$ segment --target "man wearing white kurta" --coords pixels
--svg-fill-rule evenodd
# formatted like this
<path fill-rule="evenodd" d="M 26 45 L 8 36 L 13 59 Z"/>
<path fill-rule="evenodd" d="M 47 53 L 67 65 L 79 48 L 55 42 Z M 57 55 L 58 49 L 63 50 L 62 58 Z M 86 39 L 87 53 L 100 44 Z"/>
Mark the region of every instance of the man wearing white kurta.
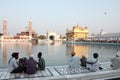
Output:
<path fill-rule="evenodd" d="M 9 61 L 8 63 L 9 65 L 9 71 L 12 73 L 18 73 L 23 71 L 22 67 L 18 65 L 17 60 L 19 56 L 19 53 L 17 52 L 16 52 L 12 53 L 11 57 L 12 56 Z"/>
<path fill-rule="evenodd" d="M 88 60 L 86 61 L 87 65 L 87 67 L 89 70 L 95 72 L 93 71 L 98 71 L 100 66 L 98 59 L 98 54 L 96 53 L 93 54 L 94 59 L 90 60 Z"/>
<path fill-rule="evenodd" d="M 71 57 L 68 62 L 70 68 L 76 68 L 80 67 L 80 61 L 79 57 L 76 56 L 74 51 L 72 51 L 71 56 Z"/>
<path fill-rule="evenodd" d="M 13 57 L 12 57 L 9 63 L 9 71 L 11 72 L 18 67 L 18 65 L 16 59 Z"/>

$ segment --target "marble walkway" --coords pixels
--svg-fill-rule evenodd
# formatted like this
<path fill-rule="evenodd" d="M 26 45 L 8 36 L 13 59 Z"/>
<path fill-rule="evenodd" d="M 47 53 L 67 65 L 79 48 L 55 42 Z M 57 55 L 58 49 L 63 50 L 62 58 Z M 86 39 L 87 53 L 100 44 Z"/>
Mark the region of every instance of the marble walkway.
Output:
<path fill-rule="evenodd" d="M 90 71 L 86 69 L 81 67 L 74 69 L 70 70 L 72 69 L 69 69 L 68 65 L 60 66 L 50 66 L 46 67 L 45 71 L 37 71 L 34 75 L 30 75 L 23 73 L 19 73 L 13 74 L 12 72 L 12 74 L 8 72 L 8 69 L 0 69 L 0 80 L 104 80 L 114 78 L 120 77 L 120 69 L 114 70 L 110 67 L 110 64 L 112 63 L 108 62 L 104 62 L 106 63 L 101 63 L 101 67 L 103 67 L 103 70 L 101 70 L 94 72 L 90 72 Z"/>

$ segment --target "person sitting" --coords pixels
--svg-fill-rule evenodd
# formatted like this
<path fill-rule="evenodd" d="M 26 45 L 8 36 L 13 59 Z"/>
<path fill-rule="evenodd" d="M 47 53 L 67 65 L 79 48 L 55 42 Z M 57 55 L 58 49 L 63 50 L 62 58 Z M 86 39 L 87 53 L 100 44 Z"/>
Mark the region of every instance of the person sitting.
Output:
<path fill-rule="evenodd" d="M 86 61 L 87 65 L 87 67 L 89 70 L 94 72 L 100 69 L 100 70 L 104 68 L 100 67 L 100 65 L 98 59 L 98 53 L 94 53 L 93 55 L 94 59 L 92 60 L 88 60 Z"/>
<path fill-rule="evenodd" d="M 43 57 L 42 56 L 42 52 L 39 52 L 38 55 L 38 70 L 45 70 L 45 61 Z"/>
<path fill-rule="evenodd" d="M 13 52 L 11 56 L 12 56 L 9 60 L 8 62 L 9 66 L 9 72 L 12 73 L 19 73 L 23 71 L 22 67 L 18 65 L 17 58 L 18 60 L 19 54 L 18 52 Z"/>
<path fill-rule="evenodd" d="M 24 72 L 26 71 L 26 67 L 25 63 L 27 59 L 26 57 L 22 57 L 24 58 L 20 58 L 18 63 L 19 65 L 20 66 L 21 66 Z"/>
<path fill-rule="evenodd" d="M 116 57 L 120 57 L 120 52 L 118 51 L 116 55 Z"/>
<path fill-rule="evenodd" d="M 71 57 L 68 61 L 69 67 L 72 68 L 76 68 L 80 67 L 80 61 L 79 57 L 78 57 L 74 54 L 76 54 L 73 50 L 71 53 Z"/>
<path fill-rule="evenodd" d="M 37 69 L 36 64 L 37 66 L 37 62 L 34 60 L 34 56 L 32 55 L 31 54 L 28 60 L 27 59 L 25 63 L 26 69 L 25 73 L 28 74 L 32 74 L 36 73 Z"/>
<path fill-rule="evenodd" d="M 116 55 L 116 57 L 110 59 L 111 61 L 111 65 L 109 65 L 113 68 L 111 69 L 116 69 L 120 68 L 120 52 L 118 51 Z"/>
<path fill-rule="evenodd" d="M 83 54 L 81 60 L 80 58 L 81 65 L 82 67 L 86 67 L 86 63 L 87 59 Z"/>

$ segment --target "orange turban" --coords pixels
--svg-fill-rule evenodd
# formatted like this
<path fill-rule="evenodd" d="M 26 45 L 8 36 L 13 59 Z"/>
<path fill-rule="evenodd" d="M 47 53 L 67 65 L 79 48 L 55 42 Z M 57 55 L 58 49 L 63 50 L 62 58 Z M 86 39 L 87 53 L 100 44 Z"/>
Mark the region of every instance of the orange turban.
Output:
<path fill-rule="evenodd" d="M 75 51 L 72 51 L 71 54 L 72 55 L 74 56 L 76 54 Z"/>

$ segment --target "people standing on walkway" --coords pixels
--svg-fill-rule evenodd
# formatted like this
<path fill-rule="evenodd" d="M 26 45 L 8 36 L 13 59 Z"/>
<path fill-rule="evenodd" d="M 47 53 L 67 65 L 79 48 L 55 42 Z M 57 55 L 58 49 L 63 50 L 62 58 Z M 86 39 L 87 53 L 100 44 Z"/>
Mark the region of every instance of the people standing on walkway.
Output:
<path fill-rule="evenodd" d="M 42 52 L 39 52 L 38 55 L 38 70 L 45 70 L 45 61 L 43 57 L 42 56 Z"/>
<path fill-rule="evenodd" d="M 19 58 L 19 53 L 17 52 L 13 52 L 11 56 L 13 56 L 9 59 L 8 63 L 9 67 L 9 71 L 12 73 L 18 73 L 23 71 L 22 67 L 18 65 L 17 59 Z"/>
<path fill-rule="evenodd" d="M 36 73 L 37 69 L 37 61 L 34 60 L 34 56 L 32 55 L 31 54 L 28 60 L 27 59 L 25 63 L 26 69 L 25 73 L 28 74 L 32 74 Z"/>
<path fill-rule="evenodd" d="M 80 58 L 76 56 L 76 54 L 73 50 L 71 53 L 71 57 L 68 61 L 69 67 L 72 68 L 76 68 L 80 67 Z"/>

